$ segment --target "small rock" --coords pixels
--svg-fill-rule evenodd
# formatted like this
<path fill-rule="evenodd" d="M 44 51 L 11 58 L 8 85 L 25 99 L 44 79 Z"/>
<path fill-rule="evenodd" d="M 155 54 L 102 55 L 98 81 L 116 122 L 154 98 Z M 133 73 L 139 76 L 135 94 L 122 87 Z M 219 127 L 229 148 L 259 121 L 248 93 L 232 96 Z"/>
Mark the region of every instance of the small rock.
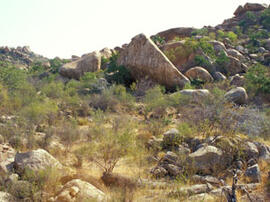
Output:
<path fill-rule="evenodd" d="M 256 183 L 261 182 L 261 177 L 260 170 L 258 164 L 256 164 L 252 166 L 247 168 L 246 173 L 245 171 L 245 176 L 248 177 L 248 181 L 252 183 Z"/>
<path fill-rule="evenodd" d="M 220 72 L 215 72 L 214 75 L 214 79 L 218 81 L 222 81 L 227 79 L 225 75 L 224 75 Z"/>
<path fill-rule="evenodd" d="M 154 177 L 158 178 L 162 178 L 166 176 L 167 174 L 168 176 L 168 171 L 164 168 L 160 166 L 159 166 L 152 168 L 150 172 Z"/>
<path fill-rule="evenodd" d="M 186 75 L 190 80 L 199 79 L 203 81 L 204 82 L 212 82 L 214 80 L 210 73 L 205 69 L 201 67 L 194 67 L 190 69 L 185 73 L 185 77 Z"/>
<path fill-rule="evenodd" d="M 3 202 L 14 202 L 18 201 L 15 197 L 10 194 L 9 193 L 0 191 L 0 201 Z"/>
<path fill-rule="evenodd" d="M 226 93 L 225 96 L 226 100 L 233 102 L 237 104 L 246 104 L 247 102 L 248 96 L 245 89 L 242 87 L 239 87 L 235 88 Z"/>
<path fill-rule="evenodd" d="M 190 167 L 190 169 L 194 169 L 194 171 L 199 172 L 203 174 L 213 174 L 214 170 L 216 172 L 225 168 L 226 162 L 224 162 L 223 153 L 221 150 L 213 146 L 205 146 L 207 147 L 202 147 L 196 151 L 192 153 L 188 156 L 188 160 L 187 160 Z"/>
<path fill-rule="evenodd" d="M 195 99 L 205 98 L 209 96 L 210 96 L 210 92 L 206 89 L 184 89 L 186 90 L 181 90 L 180 93 L 184 95 L 193 97 Z"/>
<path fill-rule="evenodd" d="M 56 197 L 55 201 L 61 202 L 65 202 L 84 201 L 105 201 L 106 199 L 106 197 L 104 193 L 100 190 L 95 187 L 89 183 L 81 180 L 79 179 L 75 179 L 65 184 L 62 190 Z"/>
<path fill-rule="evenodd" d="M 60 169 L 63 167 L 57 159 L 56 159 L 52 156 L 46 151 L 42 149 L 38 149 L 36 150 L 35 150 L 23 153 L 18 153 L 15 155 L 14 166 L 15 170 L 19 173 L 24 172 L 24 169 L 29 169 L 33 171 L 44 170 L 42 169 L 52 168 L 56 168 Z"/>
<path fill-rule="evenodd" d="M 239 87 L 244 86 L 245 82 L 245 77 L 243 76 L 239 76 L 241 75 L 237 74 L 232 77 L 231 78 L 230 85 L 233 85 Z"/>

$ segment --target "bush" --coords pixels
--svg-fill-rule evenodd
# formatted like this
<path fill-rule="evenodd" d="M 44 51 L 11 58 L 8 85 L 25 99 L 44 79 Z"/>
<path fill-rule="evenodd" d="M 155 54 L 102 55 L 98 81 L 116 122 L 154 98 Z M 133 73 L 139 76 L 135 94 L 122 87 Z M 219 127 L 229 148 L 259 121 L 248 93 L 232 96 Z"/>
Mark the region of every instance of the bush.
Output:
<path fill-rule="evenodd" d="M 200 36 L 204 36 L 208 34 L 208 29 L 207 28 L 203 28 L 201 29 L 197 29 L 191 33 L 193 37 L 194 36 L 199 35 Z"/>
<path fill-rule="evenodd" d="M 108 67 L 105 71 L 105 75 L 106 79 L 111 83 L 120 84 L 126 85 L 124 86 L 129 87 L 134 81 L 129 70 L 126 67 L 122 66 L 118 66 L 117 63 L 118 54 L 114 54 L 110 57 L 110 61 Z"/>
<path fill-rule="evenodd" d="M 269 32 L 270 28 L 270 8 L 266 9 L 265 9 L 261 15 L 260 17 L 260 21 L 264 28 L 268 30 Z"/>
<path fill-rule="evenodd" d="M 250 68 L 249 69 L 248 71 L 245 75 L 246 81 L 246 87 L 249 93 L 260 93 L 269 94 L 270 92 L 270 72 L 269 68 L 259 64 L 258 64 L 254 66 Z"/>
<path fill-rule="evenodd" d="M 256 15 L 252 12 L 251 11 L 247 11 L 245 14 L 244 19 L 242 21 L 241 20 L 239 24 L 242 28 L 243 27 L 244 30 L 248 29 L 249 26 L 252 25 L 256 24 L 257 20 L 257 19 Z"/>
<path fill-rule="evenodd" d="M 225 71 L 225 67 L 228 63 L 229 61 L 229 59 L 223 50 L 217 58 L 215 62 L 219 69 L 221 69 L 221 71 L 226 73 L 226 74 L 229 72 Z"/>
<path fill-rule="evenodd" d="M 112 173 L 114 168 L 120 159 L 129 155 L 134 152 L 136 146 L 134 136 L 131 131 L 132 127 L 131 127 L 129 119 L 120 117 L 112 119 L 111 127 L 105 127 L 104 116 L 98 112 L 97 116 L 92 117 L 95 119 L 97 118 L 97 122 L 92 128 L 92 139 L 91 144 L 89 144 L 80 148 L 75 151 L 77 157 L 94 162 L 98 167 L 106 173 Z"/>
<path fill-rule="evenodd" d="M 166 43 L 164 38 L 159 36 L 160 35 L 155 35 L 157 36 L 152 36 L 151 38 L 154 43 L 159 46 L 160 45 L 164 45 L 162 44 Z"/>
<path fill-rule="evenodd" d="M 34 102 L 25 107 L 20 111 L 21 117 L 23 117 L 24 121 L 25 119 L 29 125 L 36 125 L 41 123 L 45 121 L 48 121 L 53 122 L 56 118 L 58 110 L 58 107 L 56 103 L 52 101 L 46 101 L 44 102 Z"/>
<path fill-rule="evenodd" d="M 205 57 L 200 55 L 196 55 L 195 58 L 195 60 L 196 66 L 207 67 L 211 66 L 211 64 Z"/>

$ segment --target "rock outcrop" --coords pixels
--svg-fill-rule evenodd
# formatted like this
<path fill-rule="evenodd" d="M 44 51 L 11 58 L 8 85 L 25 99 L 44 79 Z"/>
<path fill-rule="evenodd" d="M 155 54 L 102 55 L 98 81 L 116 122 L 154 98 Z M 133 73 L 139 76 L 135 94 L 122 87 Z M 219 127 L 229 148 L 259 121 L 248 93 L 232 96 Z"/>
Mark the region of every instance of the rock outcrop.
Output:
<path fill-rule="evenodd" d="M 121 52 L 119 57 L 117 61 L 118 65 L 123 65 L 129 69 L 133 77 L 137 80 L 147 77 L 156 82 L 169 88 L 178 87 L 183 88 L 185 84 L 189 82 L 189 81 L 184 75 L 179 72 L 176 68 L 168 59 L 159 49 L 150 38 L 146 37 L 143 33 L 134 37 L 129 45 Z"/>

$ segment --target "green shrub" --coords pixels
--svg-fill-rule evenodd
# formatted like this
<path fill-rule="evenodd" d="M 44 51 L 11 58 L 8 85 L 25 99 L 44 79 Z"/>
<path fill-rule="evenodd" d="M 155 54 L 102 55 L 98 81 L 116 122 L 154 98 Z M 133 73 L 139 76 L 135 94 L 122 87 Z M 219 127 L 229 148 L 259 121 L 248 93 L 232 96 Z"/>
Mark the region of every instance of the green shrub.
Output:
<path fill-rule="evenodd" d="M 41 88 L 41 92 L 45 94 L 48 97 L 53 99 L 60 98 L 64 96 L 64 84 L 61 82 L 51 82 L 51 83 L 44 85 L 42 89 Z"/>
<path fill-rule="evenodd" d="M 204 36 L 208 34 L 208 29 L 207 28 L 203 28 L 201 29 L 197 29 L 191 33 L 193 35 L 191 36 L 201 35 L 199 36 Z"/>
<path fill-rule="evenodd" d="M 270 8 L 266 9 L 265 9 L 261 15 L 260 17 L 260 21 L 264 28 L 268 30 L 269 32 L 270 28 Z"/>
<path fill-rule="evenodd" d="M 56 103 L 52 101 L 47 101 L 43 102 L 34 102 L 25 107 L 20 111 L 21 117 L 22 117 L 26 120 L 28 124 L 34 124 L 36 125 L 41 123 L 44 121 L 48 121 L 48 120 L 52 121 L 57 115 L 58 109 L 58 107 Z"/>
<path fill-rule="evenodd" d="M 228 37 L 232 42 L 236 42 L 238 37 L 237 34 L 233 33 L 235 32 L 229 31 L 231 32 L 226 33 L 226 37 Z"/>
<path fill-rule="evenodd" d="M 99 167 L 106 173 L 111 173 L 118 162 L 122 158 L 128 156 L 136 151 L 136 146 L 135 137 L 132 133 L 132 128 L 131 121 L 126 117 L 122 117 L 114 118 L 112 121 L 111 127 L 106 127 L 104 122 L 105 120 L 101 118 L 98 113 L 97 122 L 92 128 L 92 139 L 91 144 L 89 144 L 80 148 L 75 151 L 76 155 L 83 159 L 93 162 Z M 94 121 L 96 117 L 93 117 Z"/>
<path fill-rule="evenodd" d="M 0 82 L 8 88 L 10 92 L 18 90 L 22 90 L 26 89 L 30 85 L 27 81 L 27 75 L 25 71 L 12 66 L 0 66 Z"/>
<path fill-rule="evenodd" d="M 259 64 L 258 64 L 254 66 L 250 68 L 249 68 L 248 72 L 245 74 L 246 82 L 246 86 L 247 90 L 251 93 L 262 93 L 269 94 L 270 92 L 270 72 L 269 68 Z"/>
<path fill-rule="evenodd" d="M 126 67 L 117 65 L 117 61 L 118 55 L 114 53 L 110 59 L 110 61 L 108 67 L 105 71 L 105 76 L 109 83 L 122 84 L 128 87 L 135 81 L 133 80 L 130 72 Z"/>
<path fill-rule="evenodd" d="M 195 62 L 196 66 L 207 67 L 211 66 L 211 64 L 205 57 L 200 55 L 196 55 L 195 58 Z"/>
<path fill-rule="evenodd" d="M 221 51 L 215 62 L 219 69 L 220 69 L 227 74 L 228 73 L 225 69 L 225 67 L 228 63 L 229 61 L 229 59 L 223 50 L 222 53 Z"/>
<path fill-rule="evenodd" d="M 245 30 L 251 25 L 252 25 L 256 24 L 257 20 L 257 19 L 256 15 L 252 12 L 251 11 L 247 11 L 245 14 L 244 19 L 240 21 L 239 25 Z"/>
<path fill-rule="evenodd" d="M 60 67 L 64 64 L 70 62 L 70 60 L 66 59 L 61 60 L 59 57 L 55 57 L 54 59 L 49 60 L 51 67 L 51 72 L 54 73 L 58 73 Z"/>
<path fill-rule="evenodd" d="M 156 36 L 152 36 L 151 38 L 153 42 L 157 45 L 164 45 L 162 44 L 166 43 L 164 38 L 159 36 L 160 35 L 154 35 Z"/>

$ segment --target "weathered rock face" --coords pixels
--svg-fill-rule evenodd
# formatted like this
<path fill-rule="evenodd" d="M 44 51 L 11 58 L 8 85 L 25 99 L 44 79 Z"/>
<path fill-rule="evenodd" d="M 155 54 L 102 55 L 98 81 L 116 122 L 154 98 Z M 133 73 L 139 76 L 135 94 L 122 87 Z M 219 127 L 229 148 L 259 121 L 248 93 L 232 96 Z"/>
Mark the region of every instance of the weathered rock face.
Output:
<path fill-rule="evenodd" d="M 186 76 L 191 80 L 195 79 L 199 79 L 205 82 L 212 82 L 214 80 L 210 73 L 205 69 L 201 67 L 195 67 L 190 69 L 185 73 L 185 77 Z"/>
<path fill-rule="evenodd" d="M 85 201 L 105 201 L 106 199 L 105 194 L 100 190 L 95 187 L 89 183 L 81 180 L 79 179 L 75 179 L 65 184 L 62 190 L 58 196 L 56 196 L 55 201 L 60 202 L 66 202 Z"/>
<path fill-rule="evenodd" d="M 0 191 L 0 201 L 3 202 L 14 202 L 18 201 L 15 197 L 10 194 L 9 193 Z"/>
<path fill-rule="evenodd" d="M 133 38 L 131 42 L 125 50 L 121 52 L 117 62 L 119 65 L 123 65 L 130 70 L 133 77 L 138 80 L 142 78 L 148 77 L 152 80 L 156 82 L 169 88 L 174 87 L 178 87 L 182 88 L 185 84 L 189 82 L 189 81 L 184 75 L 179 72 L 176 68 L 168 59 L 158 48 L 152 41 L 151 39 L 147 37 L 143 34 L 140 34 Z"/>
<path fill-rule="evenodd" d="M 196 151 L 190 154 L 188 158 L 188 161 L 192 169 L 193 169 L 198 172 L 205 174 L 213 174 L 215 171 L 223 169 L 225 167 L 226 163 L 223 158 L 223 152 L 219 149 L 213 146 L 205 146 L 207 147 L 202 147 Z"/>
<path fill-rule="evenodd" d="M 160 32 L 156 35 L 159 36 L 165 39 L 165 41 L 169 41 L 175 39 L 177 37 L 182 38 L 186 37 L 190 37 L 192 33 L 195 29 L 193 28 L 185 28 L 181 27 L 183 28 L 175 28 L 171 29 L 161 32 Z"/>
<path fill-rule="evenodd" d="M 229 101 L 233 102 L 237 104 L 246 104 L 247 102 L 248 96 L 245 89 L 242 87 L 238 87 L 236 88 L 235 88 L 231 90 L 225 94 L 225 98 Z"/>
<path fill-rule="evenodd" d="M 42 170 L 48 168 L 58 168 L 58 169 L 62 168 L 62 166 L 57 159 L 56 159 L 52 156 L 46 151 L 42 149 L 38 149 L 36 150 L 35 150 L 23 153 L 17 153 L 15 156 L 14 166 L 17 173 L 19 173 L 23 172 L 26 168 L 31 170 L 34 171 Z"/>
<path fill-rule="evenodd" d="M 95 52 L 88 54 L 77 60 L 63 65 L 59 70 L 59 72 L 62 76 L 75 79 L 79 79 L 82 76 L 87 72 L 94 72 L 100 69 L 101 63 L 101 54 L 98 52 Z"/>

